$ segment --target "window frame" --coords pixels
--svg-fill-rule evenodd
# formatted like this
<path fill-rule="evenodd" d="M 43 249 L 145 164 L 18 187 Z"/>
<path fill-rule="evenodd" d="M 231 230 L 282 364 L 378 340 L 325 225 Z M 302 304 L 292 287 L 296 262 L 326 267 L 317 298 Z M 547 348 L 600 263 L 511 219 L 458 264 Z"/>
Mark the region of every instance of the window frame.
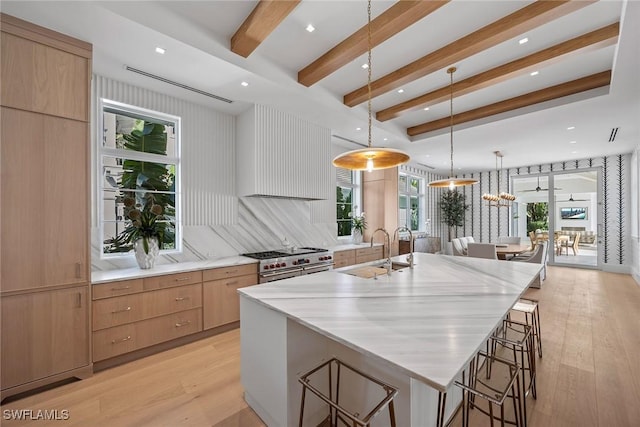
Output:
<path fill-rule="evenodd" d="M 104 253 L 105 228 L 103 172 L 106 165 L 104 161 L 105 157 L 117 158 L 156 163 L 175 165 L 175 222 L 174 229 L 175 235 L 174 248 L 160 250 L 160 255 L 165 255 L 183 253 L 182 206 L 181 187 L 182 181 L 181 122 L 181 117 L 144 108 L 104 98 L 100 98 L 98 105 L 96 152 L 96 187 L 97 207 L 96 218 L 98 229 L 99 254 L 101 259 L 128 258 L 135 256 L 134 251 L 111 253 Z M 162 122 L 172 123 L 174 127 L 175 149 L 174 153 L 166 156 L 116 148 L 109 148 L 104 146 L 105 127 L 104 120 L 105 108 L 129 115 L 134 115 L 141 119 L 149 119 Z"/>
<path fill-rule="evenodd" d="M 336 188 L 350 188 L 352 192 L 351 208 L 351 216 L 358 214 L 358 210 L 362 203 L 362 171 L 351 170 L 351 183 L 338 180 L 338 176 L 336 173 Z M 339 240 L 347 240 L 351 238 L 351 234 L 342 236 L 338 235 L 338 219 L 336 214 L 336 238 Z M 336 201 L 334 209 L 337 209 L 338 201 Z"/>
<path fill-rule="evenodd" d="M 406 211 L 410 212 L 411 200 L 412 197 L 417 198 L 418 202 L 418 228 L 410 231 L 415 232 L 426 232 L 425 216 L 426 212 L 425 211 L 426 207 L 425 202 L 426 181 L 424 177 L 406 172 L 403 171 L 399 171 L 398 176 L 398 226 L 400 227 L 405 226 L 411 230 L 410 218 L 408 224 L 401 224 L 400 221 L 401 216 L 400 199 L 406 197 L 407 205 Z M 417 192 L 412 192 L 411 180 L 417 180 L 419 183 L 419 187 Z M 406 176 L 405 182 L 406 184 L 404 189 L 400 189 L 401 176 Z"/>

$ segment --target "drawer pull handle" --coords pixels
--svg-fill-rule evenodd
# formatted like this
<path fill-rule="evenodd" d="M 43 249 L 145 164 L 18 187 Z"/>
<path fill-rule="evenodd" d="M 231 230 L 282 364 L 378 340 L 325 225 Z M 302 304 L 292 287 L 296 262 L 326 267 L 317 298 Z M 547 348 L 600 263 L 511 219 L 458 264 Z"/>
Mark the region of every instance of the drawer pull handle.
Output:
<path fill-rule="evenodd" d="M 112 291 L 116 291 L 127 290 L 131 288 L 131 286 L 127 285 L 128 286 L 116 287 L 111 288 Z"/>
<path fill-rule="evenodd" d="M 82 278 L 81 271 L 82 267 L 82 263 L 79 263 L 79 262 L 75 264 L 75 277 L 78 278 Z"/>
<path fill-rule="evenodd" d="M 227 286 L 234 285 L 238 284 L 238 280 L 233 280 L 235 281 L 226 282 L 226 284 Z"/>
<path fill-rule="evenodd" d="M 175 324 L 175 327 L 180 327 L 185 326 L 191 324 L 191 322 L 190 320 L 186 320 L 188 321 L 179 322 Z"/>
<path fill-rule="evenodd" d="M 127 337 L 119 339 L 112 340 L 111 343 L 114 344 L 125 342 L 131 340 L 131 336 L 127 336 Z"/>
<path fill-rule="evenodd" d="M 188 281 L 189 279 L 189 277 L 184 277 L 182 278 L 176 278 L 175 281 L 178 282 Z"/>
<path fill-rule="evenodd" d="M 124 309 L 116 310 L 112 311 L 112 314 L 114 314 L 118 313 L 131 311 L 131 307 L 129 306 Z"/>
<path fill-rule="evenodd" d="M 187 296 L 188 297 L 177 297 L 176 296 L 175 301 L 181 301 L 188 300 L 191 298 Z"/>
<path fill-rule="evenodd" d="M 238 270 L 237 269 L 235 270 L 226 271 L 225 274 L 230 274 L 237 273 Z"/>

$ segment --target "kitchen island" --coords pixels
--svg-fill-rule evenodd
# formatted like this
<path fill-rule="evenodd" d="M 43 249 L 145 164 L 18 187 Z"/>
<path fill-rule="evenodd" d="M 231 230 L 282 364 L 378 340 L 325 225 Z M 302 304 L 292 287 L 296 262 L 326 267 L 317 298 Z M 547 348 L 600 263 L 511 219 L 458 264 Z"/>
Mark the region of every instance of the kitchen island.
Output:
<path fill-rule="evenodd" d="M 241 368 L 245 399 L 268 426 L 275 427 L 295 426 L 298 422 L 301 387 L 297 380 L 300 374 L 334 356 L 397 388 L 399 392 L 395 401 L 398 426 L 435 426 L 439 410 L 441 422 L 449 417 L 461 399 L 460 393 L 453 384 L 509 310 L 540 272 L 543 265 L 414 253 L 415 266 L 368 279 L 349 274 L 356 266 L 241 289 Z M 305 410 L 305 425 L 318 425 L 326 414 L 318 402 L 308 398 Z M 383 426 L 389 422 L 385 415 L 373 420 Z M 448 403 L 443 407 L 437 402 L 446 395 Z M 404 257 L 395 257 L 395 261 L 404 261 Z"/>

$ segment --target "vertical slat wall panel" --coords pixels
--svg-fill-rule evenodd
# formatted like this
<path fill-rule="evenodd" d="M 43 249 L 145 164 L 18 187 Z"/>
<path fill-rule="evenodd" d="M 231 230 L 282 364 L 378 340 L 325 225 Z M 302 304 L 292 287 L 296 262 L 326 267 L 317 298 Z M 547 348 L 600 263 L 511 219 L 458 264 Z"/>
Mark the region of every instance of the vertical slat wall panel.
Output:
<path fill-rule="evenodd" d="M 630 237 L 630 207 L 628 202 L 631 190 L 631 153 L 595 158 L 574 160 L 550 164 L 525 166 L 503 170 L 500 179 L 500 187 L 503 192 L 509 188 L 511 177 L 544 174 L 552 172 L 571 171 L 601 166 L 603 170 L 602 190 L 603 214 L 601 220 L 603 227 L 601 239 L 603 247 L 602 255 L 604 264 L 611 266 L 631 266 L 632 239 Z M 466 203 L 470 205 L 467 213 L 465 225 L 458 230 L 458 236 L 471 235 L 478 241 L 485 242 L 496 241 L 498 236 L 511 234 L 511 209 L 488 207 L 481 197 L 482 193 L 496 193 L 496 171 L 489 171 L 464 175 L 479 179 L 479 183 L 461 190 L 466 196 Z M 438 200 L 442 190 L 429 188 L 427 198 L 435 196 Z M 447 226 L 442 226 L 439 234 L 445 242 L 447 238 Z"/>
<path fill-rule="evenodd" d="M 312 199 L 329 199 L 335 187 L 335 178 L 331 161 L 331 130 L 266 106 L 255 105 L 256 134 L 256 177 L 255 188 L 257 194 Z"/>
<path fill-rule="evenodd" d="M 235 117 L 225 114 L 182 100 L 97 75 L 93 75 L 94 113 L 94 125 L 99 117 L 98 102 L 100 98 L 104 98 L 181 117 L 182 185 L 183 226 L 218 224 L 234 224 L 238 216 L 237 199 L 235 195 Z M 92 135 L 93 145 L 92 150 L 93 164 L 97 165 L 95 152 L 97 133 L 93 130 Z M 97 220 L 95 209 L 96 203 L 93 203 L 92 222 L 95 228 Z M 91 189 L 96 192 L 95 181 Z"/>

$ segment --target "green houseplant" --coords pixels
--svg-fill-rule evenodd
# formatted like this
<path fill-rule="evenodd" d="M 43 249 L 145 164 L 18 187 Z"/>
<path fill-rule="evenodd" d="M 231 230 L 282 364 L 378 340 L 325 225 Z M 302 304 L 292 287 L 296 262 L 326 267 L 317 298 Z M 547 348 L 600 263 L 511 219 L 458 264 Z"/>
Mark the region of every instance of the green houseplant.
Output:
<path fill-rule="evenodd" d="M 365 216 L 365 211 L 361 215 L 357 215 L 352 217 L 351 221 L 353 240 L 354 243 L 361 243 L 364 231 L 367 226 Z"/>
<path fill-rule="evenodd" d="M 442 193 L 440 200 L 440 205 L 442 217 L 442 222 L 448 226 L 448 241 L 451 242 L 452 236 L 452 228 L 456 227 L 456 236 L 457 234 L 457 227 L 464 225 L 465 213 L 468 209 L 468 205 L 465 204 L 465 198 L 464 194 L 460 193 L 456 190 L 447 190 Z"/>

